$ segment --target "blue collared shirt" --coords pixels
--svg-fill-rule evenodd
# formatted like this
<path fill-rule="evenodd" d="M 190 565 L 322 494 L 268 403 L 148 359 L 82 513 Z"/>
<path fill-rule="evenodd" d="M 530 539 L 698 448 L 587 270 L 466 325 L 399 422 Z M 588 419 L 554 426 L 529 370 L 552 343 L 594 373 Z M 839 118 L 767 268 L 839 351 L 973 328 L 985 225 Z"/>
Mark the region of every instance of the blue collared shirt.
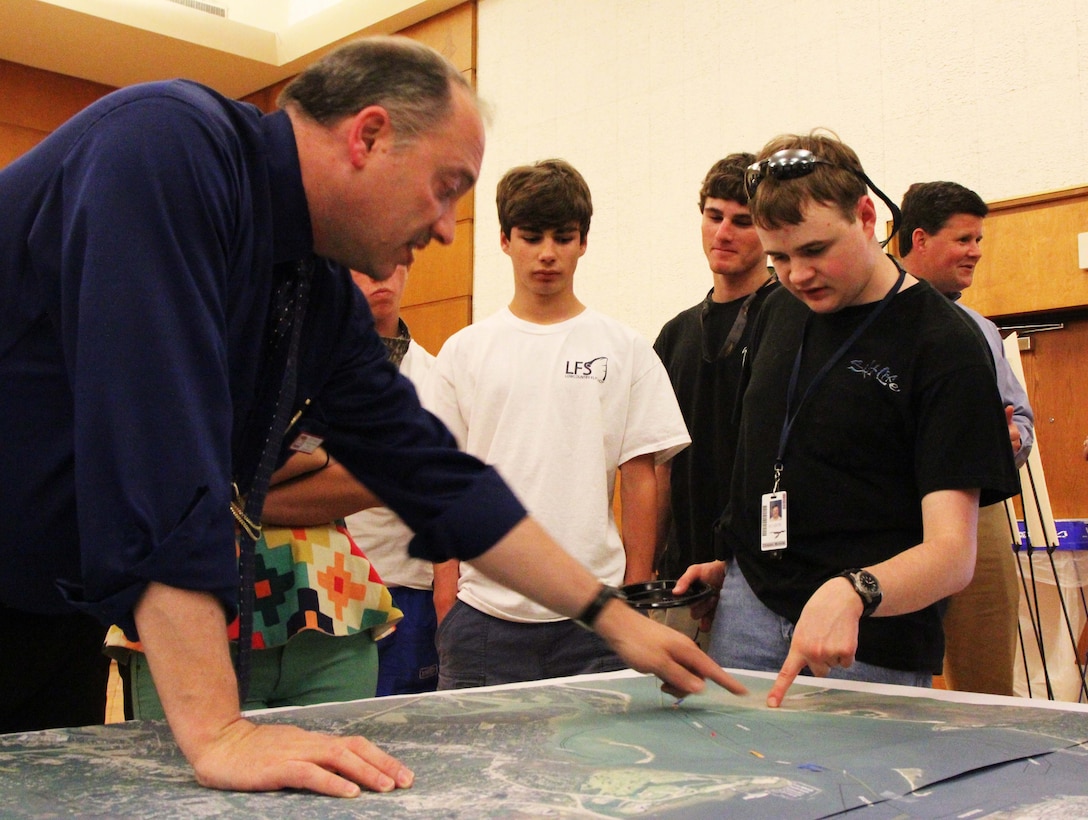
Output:
<path fill-rule="evenodd" d="M 238 580 L 230 504 L 232 480 L 246 481 L 259 447 L 244 433 L 258 382 L 271 290 L 278 266 L 312 255 L 312 232 L 291 122 L 283 111 L 268 115 L 188 81 L 139 85 L 110 94 L 70 120 L 34 149 L 0 172 L 0 301 L 6 313 L 0 331 L 0 543 L 0 603 L 31 612 L 65 612 L 75 605 L 134 634 L 130 611 L 149 582 L 214 593 L 232 614 Z M 318 259 L 303 334 L 298 398 L 314 400 L 300 426 L 322 434 L 331 453 L 414 528 L 413 554 L 437 560 L 476 557 L 522 519 L 524 510 L 494 471 L 456 449 L 448 430 L 420 408 L 413 389 L 388 363 L 365 302 L 345 269 Z"/>

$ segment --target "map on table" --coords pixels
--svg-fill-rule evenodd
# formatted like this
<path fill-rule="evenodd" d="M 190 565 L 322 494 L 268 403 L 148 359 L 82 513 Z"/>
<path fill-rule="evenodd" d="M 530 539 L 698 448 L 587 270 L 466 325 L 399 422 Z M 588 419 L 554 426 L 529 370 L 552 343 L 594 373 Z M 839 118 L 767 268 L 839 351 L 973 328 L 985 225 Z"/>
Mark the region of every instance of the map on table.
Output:
<path fill-rule="evenodd" d="M 45 818 L 65 815 L 123 817 L 264 817 L 591 818 L 820 818 L 862 810 L 865 818 L 944 817 L 1088 816 L 1088 713 L 1011 705 L 987 705 L 826 687 L 811 679 L 798 679 L 780 710 L 764 707 L 768 679 L 738 674 L 752 694 L 739 698 L 714 687 L 677 705 L 659 691 L 656 678 L 622 673 L 512 688 L 465 690 L 418 697 L 376 699 L 261 715 L 255 720 L 286 722 L 329 733 L 364 735 L 414 769 L 417 781 L 411 789 L 345 801 L 305 794 L 243 794 L 216 792 L 199 787 L 164 723 L 143 722 L 0 736 L 0 816 Z"/>

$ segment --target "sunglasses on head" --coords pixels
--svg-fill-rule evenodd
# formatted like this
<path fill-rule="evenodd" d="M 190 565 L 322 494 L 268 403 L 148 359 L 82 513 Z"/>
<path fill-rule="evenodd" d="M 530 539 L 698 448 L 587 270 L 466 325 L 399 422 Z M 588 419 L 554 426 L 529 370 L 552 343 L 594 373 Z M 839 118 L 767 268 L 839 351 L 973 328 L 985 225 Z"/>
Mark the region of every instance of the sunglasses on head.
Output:
<path fill-rule="evenodd" d="M 749 199 L 753 197 L 760 183 L 769 176 L 778 181 L 783 181 L 800 178 L 813 173 L 817 165 L 826 165 L 848 171 L 859 177 L 887 206 L 892 214 L 893 224 L 890 234 L 880 245 L 886 245 L 897 232 L 901 221 L 901 213 L 897 205 L 888 198 L 868 177 L 862 170 L 839 165 L 822 158 L 807 149 L 782 149 L 763 159 L 748 166 L 745 173 L 745 191 Z"/>

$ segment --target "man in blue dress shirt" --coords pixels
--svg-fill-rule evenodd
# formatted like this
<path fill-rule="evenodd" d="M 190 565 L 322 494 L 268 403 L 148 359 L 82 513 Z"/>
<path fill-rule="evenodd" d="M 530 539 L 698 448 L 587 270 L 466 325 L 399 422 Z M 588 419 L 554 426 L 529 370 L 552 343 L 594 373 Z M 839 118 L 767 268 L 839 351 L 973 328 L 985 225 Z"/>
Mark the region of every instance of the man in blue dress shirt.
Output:
<path fill-rule="evenodd" d="M 276 285 L 306 268 L 311 271 L 298 352 L 298 397 L 318 397 L 298 424 L 414 529 L 413 555 L 436 560 L 457 556 L 600 632 L 633 667 L 663 675 L 671 692 L 695 691 L 707 677 L 736 689 L 731 679 L 693 646 L 629 610 L 563 553 L 530 518 L 494 470 L 457 451 L 447 430 L 420 409 L 413 389 L 388 361 L 364 301 L 342 265 L 385 278 L 431 241 L 452 242 L 456 202 L 476 181 L 484 146 L 483 124 L 473 93 L 457 70 L 433 50 L 398 38 L 373 38 L 345 45 L 297 77 L 280 95 L 281 110 L 269 115 L 185 80 L 123 88 L 92 105 L 0 173 L 0 299 L 7 317 L 0 327 L 1 529 L 0 647 L 6 659 L 0 683 L 3 732 L 88 721 L 49 709 L 73 679 L 65 661 L 97 652 L 96 622 L 118 624 L 141 641 L 175 737 L 204 785 L 245 790 L 300 788 L 341 796 L 410 786 L 412 771 L 362 738 L 330 738 L 286 726 L 256 725 L 241 717 L 225 628 L 237 609 L 239 578 L 231 507 L 251 488 L 267 434 L 268 403 L 256 398 L 282 382 L 282 370 L 265 362 Z"/>

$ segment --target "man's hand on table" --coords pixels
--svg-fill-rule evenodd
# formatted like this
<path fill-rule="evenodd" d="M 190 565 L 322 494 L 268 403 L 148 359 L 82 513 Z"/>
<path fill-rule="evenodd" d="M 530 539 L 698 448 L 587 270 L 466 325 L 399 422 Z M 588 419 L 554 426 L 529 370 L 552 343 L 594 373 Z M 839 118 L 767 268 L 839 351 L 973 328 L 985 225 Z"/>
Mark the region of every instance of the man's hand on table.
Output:
<path fill-rule="evenodd" d="M 341 737 L 321 734 L 286 725 L 258 725 L 240 718 L 190 756 L 199 784 L 211 788 L 242 791 L 268 791 L 288 788 L 301 789 L 335 797 L 357 797 L 362 788 L 378 792 L 411 787 L 415 776 L 408 768 L 364 738 L 357 736 Z"/>

